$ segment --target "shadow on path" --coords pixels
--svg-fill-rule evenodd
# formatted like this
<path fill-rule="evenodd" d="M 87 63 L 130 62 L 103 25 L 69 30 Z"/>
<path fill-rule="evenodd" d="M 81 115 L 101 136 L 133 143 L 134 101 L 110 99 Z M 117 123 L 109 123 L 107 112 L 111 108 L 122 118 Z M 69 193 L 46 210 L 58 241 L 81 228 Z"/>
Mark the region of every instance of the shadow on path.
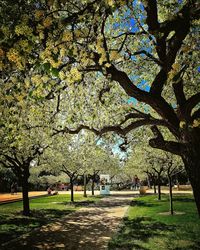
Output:
<path fill-rule="evenodd" d="M 21 237 L 17 240 L 5 245 L 2 249 L 10 250 L 15 249 L 56 249 L 87 250 L 95 250 L 107 249 L 107 244 L 111 237 L 118 227 L 127 209 L 133 195 L 129 196 L 123 195 L 112 195 L 102 199 L 95 204 L 88 204 L 88 206 L 81 209 L 66 216 L 60 220 L 59 219 L 55 222 L 42 227 L 37 230 L 33 230 L 32 232 Z"/>

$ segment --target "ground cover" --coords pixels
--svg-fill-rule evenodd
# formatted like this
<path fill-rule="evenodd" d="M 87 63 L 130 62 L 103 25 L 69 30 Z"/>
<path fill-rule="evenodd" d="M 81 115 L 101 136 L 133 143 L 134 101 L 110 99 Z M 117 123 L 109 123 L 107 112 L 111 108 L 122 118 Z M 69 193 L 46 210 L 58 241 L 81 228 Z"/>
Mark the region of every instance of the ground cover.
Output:
<path fill-rule="evenodd" d="M 26 217 L 22 215 L 22 201 L 6 204 L 0 205 L 0 245 L 3 243 L 16 238 L 25 233 L 27 233 L 34 229 L 51 222 L 60 219 L 70 213 L 78 209 L 86 204 L 96 201 L 100 198 L 96 197 L 89 196 L 85 199 L 82 194 L 75 194 L 75 203 L 73 204 L 70 203 L 70 194 L 59 194 L 61 195 L 42 197 L 30 200 L 30 204 L 31 212 L 32 213 L 31 217 Z"/>
<path fill-rule="evenodd" d="M 163 195 L 163 200 L 158 201 L 156 195 L 147 195 L 133 200 L 130 206 L 119 230 L 109 243 L 109 250 L 117 249 L 124 250 L 153 250 L 157 249 L 162 250 L 184 250 L 188 249 L 195 250 L 200 249 L 200 219 L 199 219 L 193 197 L 189 193 L 184 195 L 174 195 L 174 201 L 175 215 L 172 216 L 166 213 L 169 209 L 168 195 Z"/>

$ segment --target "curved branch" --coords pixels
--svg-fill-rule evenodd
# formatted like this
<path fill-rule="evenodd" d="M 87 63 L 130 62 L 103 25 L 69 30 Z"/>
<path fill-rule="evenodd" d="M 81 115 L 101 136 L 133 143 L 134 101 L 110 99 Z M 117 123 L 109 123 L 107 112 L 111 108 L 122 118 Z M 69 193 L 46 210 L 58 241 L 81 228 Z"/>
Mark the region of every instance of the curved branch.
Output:
<path fill-rule="evenodd" d="M 159 96 L 156 96 L 152 94 L 140 89 L 134 85 L 126 73 L 117 69 L 114 65 L 112 65 L 108 68 L 107 69 L 107 73 L 111 75 L 112 80 L 116 80 L 128 95 L 135 98 L 139 101 L 143 102 L 150 105 L 162 118 L 171 124 L 174 128 L 175 130 L 179 125 L 179 121 L 175 113 L 173 108 L 165 101 L 163 97 Z"/>
<path fill-rule="evenodd" d="M 189 116 L 190 115 L 192 110 L 196 105 L 200 103 L 200 92 L 196 94 L 189 98 L 186 102 L 186 112 Z"/>
<path fill-rule="evenodd" d="M 160 66 L 162 66 L 162 62 L 157 58 L 156 58 L 151 54 L 148 52 L 144 50 L 140 50 L 142 51 L 138 51 L 132 54 L 134 55 L 138 55 L 143 54 L 147 56 L 147 57 L 151 59 Z"/>
<path fill-rule="evenodd" d="M 54 133 L 51 135 L 54 136 L 60 133 L 77 134 L 82 130 L 88 130 L 100 136 L 106 133 L 110 132 L 114 132 L 120 135 L 124 136 L 130 132 L 131 131 L 141 126 L 148 125 L 152 125 L 167 126 L 167 123 L 163 120 L 156 119 L 152 119 L 148 117 L 148 118 L 135 121 L 124 127 L 120 126 L 126 121 L 129 119 L 125 119 L 125 121 L 121 122 L 120 125 L 106 126 L 101 129 L 92 128 L 86 125 L 80 125 L 78 128 L 74 129 L 65 128 L 61 130 L 54 129 Z"/>
<path fill-rule="evenodd" d="M 183 144 L 173 141 L 165 141 L 161 133 L 156 126 L 151 127 L 152 131 L 156 137 L 152 139 L 149 140 L 149 145 L 154 148 L 161 149 L 168 152 L 181 156 L 185 150 L 186 148 Z"/>
<path fill-rule="evenodd" d="M 200 108 L 194 112 L 192 116 L 192 120 L 199 119 L 200 119 Z"/>

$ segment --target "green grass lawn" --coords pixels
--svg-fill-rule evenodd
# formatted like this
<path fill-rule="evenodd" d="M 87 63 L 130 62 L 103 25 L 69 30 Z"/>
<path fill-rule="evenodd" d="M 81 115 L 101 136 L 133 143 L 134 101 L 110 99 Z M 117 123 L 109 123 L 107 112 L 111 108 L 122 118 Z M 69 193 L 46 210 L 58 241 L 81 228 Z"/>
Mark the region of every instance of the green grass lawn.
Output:
<path fill-rule="evenodd" d="M 172 216 L 164 212 L 169 211 L 169 203 L 167 195 L 162 195 L 162 200 L 158 201 L 156 195 L 147 195 L 133 200 L 119 230 L 109 243 L 109 250 L 182 250 L 195 250 L 200 249 L 200 219 L 197 214 L 197 212 L 192 195 L 178 195 L 174 196 L 174 207 L 176 214 Z"/>
<path fill-rule="evenodd" d="M 23 205 L 21 201 L 7 204 L 0 205 L 0 245 L 3 243 L 15 238 L 36 228 L 49 223 L 55 220 L 58 220 L 70 213 L 91 202 L 97 201 L 101 197 L 94 197 L 90 196 L 85 199 L 82 194 L 75 194 L 74 198 L 76 203 L 70 204 L 70 194 L 60 194 L 55 196 L 50 196 L 32 199 L 30 201 L 31 217 L 26 217 L 22 215 L 22 205 Z"/>

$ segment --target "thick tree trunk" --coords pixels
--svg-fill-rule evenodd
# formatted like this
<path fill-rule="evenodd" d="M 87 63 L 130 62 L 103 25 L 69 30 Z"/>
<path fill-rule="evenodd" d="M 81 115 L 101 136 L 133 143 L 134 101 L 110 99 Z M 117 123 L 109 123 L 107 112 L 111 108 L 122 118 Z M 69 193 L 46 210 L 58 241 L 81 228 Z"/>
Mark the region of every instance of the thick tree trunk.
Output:
<path fill-rule="evenodd" d="M 198 213 L 198 214 L 200 218 L 200 175 L 199 177 L 199 181 L 193 180 L 191 180 L 191 183 L 193 190 L 194 197 Z"/>
<path fill-rule="evenodd" d="M 200 218 L 200 145 L 199 145 L 195 152 L 190 150 L 191 151 L 186 152 L 182 158 L 184 162 L 186 171 L 193 190 L 194 197 L 197 209 Z"/>
<path fill-rule="evenodd" d="M 22 180 L 22 187 L 23 203 L 23 215 L 28 216 L 30 216 L 30 212 L 29 197 L 28 198 L 29 187 L 28 180 L 29 176 L 27 177 L 28 176 L 24 176 Z"/>
<path fill-rule="evenodd" d="M 92 195 L 94 195 L 94 185 L 95 183 L 93 179 L 92 178 L 92 183 L 91 187 L 92 191 Z"/>
<path fill-rule="evenodd" d="M 74 202 L 74 189 L 73 186 L 74 188 L 73 182 L 73 178 L 70 178 L 70 182 L 71 194 L 71 202 Z"/>
<path fill-rule="evenodd" d="M 173 215 L 174 213 L 173 207 L 173 203 L 172 188 L 172 180 L 170 175 L 168 175 L 169 185 L 169 194 L 170 208 L 170 214 Z"/>

